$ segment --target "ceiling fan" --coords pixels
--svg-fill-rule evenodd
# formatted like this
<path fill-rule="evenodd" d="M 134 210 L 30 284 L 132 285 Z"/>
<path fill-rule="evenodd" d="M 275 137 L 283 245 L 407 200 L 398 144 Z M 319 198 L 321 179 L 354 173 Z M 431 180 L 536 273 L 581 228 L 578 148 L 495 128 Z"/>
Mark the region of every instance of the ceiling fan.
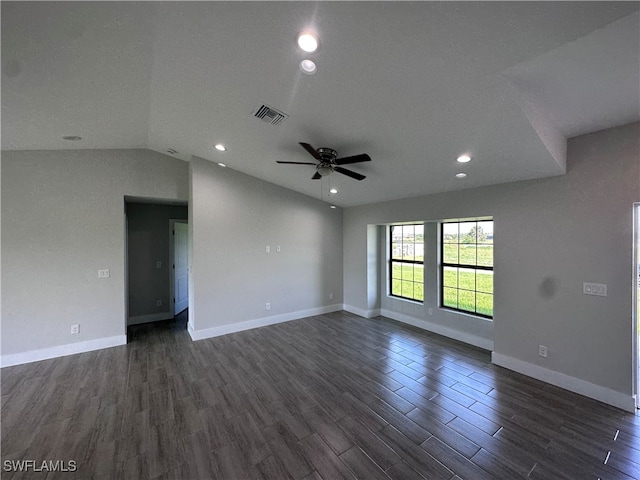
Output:
<path fill-rule="evenodd" d="M 316 173 L 311 177 L 314 181 L 330 174 L 334 171 L 348 176 L 357 180 L 364 180 L 365 176 L 353 171 L 344 168 L 340 165 L 371 161 L 370 155 L 362 154 L 341 158 L 337 158 L 337 151 L 330 148 L 323 147 L 316 149 L 307 143 L 300 142 L 301 146 L 320 163 L 281 161 L 276 162 L 282 164 L 316 165 Z"/>

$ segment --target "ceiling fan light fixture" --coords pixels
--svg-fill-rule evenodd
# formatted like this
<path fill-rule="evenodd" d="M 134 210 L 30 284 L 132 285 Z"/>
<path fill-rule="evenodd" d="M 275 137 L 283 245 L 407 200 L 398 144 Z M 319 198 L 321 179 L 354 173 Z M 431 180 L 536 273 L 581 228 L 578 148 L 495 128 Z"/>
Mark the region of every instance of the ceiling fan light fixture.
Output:
<path fill-rule="evenodd" d="M 299 48 L 308 53 L 313 53 L 317 51 L 319 47 L 319 40 L 316 34 L 312 32 L 306 31 L 300 34 L 297 41 Z"/>
<path fill-rule="evenodd" d="M 319 165 L 317 168 L 317 172 L 322 176 L 327 176 L 331 174 L 333 170 L 332 169 L 330 166 L 326 165 Z"/>
<path fill-rule="evenodd" d="M 302 72 L 308 75 L 312 75 L 316 73 L 317 69 L 316 63 L 309 59 L 305 59 L 301 61 L 299 65 Z"/>

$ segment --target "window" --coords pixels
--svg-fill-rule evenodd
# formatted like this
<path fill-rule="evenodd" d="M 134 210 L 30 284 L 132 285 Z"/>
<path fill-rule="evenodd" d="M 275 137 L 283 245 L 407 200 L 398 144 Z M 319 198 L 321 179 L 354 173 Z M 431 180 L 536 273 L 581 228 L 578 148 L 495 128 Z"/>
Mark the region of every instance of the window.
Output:
<path fill-rule="evenodd" d="M 424 224 L 414 224 L 412 225 L 398 225 L 390 226 L 390 295 L 397 297 L 423 302 L 424 297 Z"/>
<path fill-rule="evenodd" d="M 480 221 L 447 222 L 442 224 L 441 275 L 441 306 L 469 313 L 488 318 L 493 318 L 493 220 Z"/>

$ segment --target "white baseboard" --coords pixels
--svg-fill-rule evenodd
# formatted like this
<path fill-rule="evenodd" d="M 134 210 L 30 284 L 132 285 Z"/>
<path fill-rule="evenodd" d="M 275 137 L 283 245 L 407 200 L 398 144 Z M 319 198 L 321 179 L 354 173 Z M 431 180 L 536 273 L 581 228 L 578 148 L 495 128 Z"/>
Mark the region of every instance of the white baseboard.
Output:
<path fill-rule="evenodd" d="M 299 311 L 267 317 L 255 319 L 199 330 L 193 330 L 189 329 L 189 333 L 193 341 L 205 339 L 242 331 L 304 318 L 317 315 L 339 311 L 343 309 L 343 305 L 339 304 Z"/>
<path fill-rule="evenodd" d="M 492 356 L 492 363 L 494 364 L 550 384 L 588 397 L 630 412 L 636 412 L 635 400 L 633 396 L 626 394 L 570 376 L 499 353 L 493 351 Z"/>
<path fill-rule="evenodd" d="M 127 341 L 126 335 L 120 335 L 109 337 L 46 348 L 45 348 L 13 354 L 3 355 L 0 358 L 0 366 L 5 367 L 34 362 L 53 358 L 60 357 L 123 345 L 126 345 Z"/>
<path fill-rule="evenodd" d="M 492 340 L 468 333 L 450 328 L 421 319 L 389 310 L 381 309 L 381 315 L 388 318 L 415 326 L 446 337 L 450 338 L 487 350 L 492 351 L 494 347 L 494 343 Z"/>
<path fill-rule="evenodd" d="M 128 317 L 127 326 L 146 323 L 158 321 L 168 320 L 174 318 L 173 312 L 169 311 L 152 314 Z"/>
<path fill-rule="evenodd" d="M 381 315 L 381 309 L 365 310 L 354 306 L 343 304 L 343 310 L 365 318 L 372 318 Z"/>

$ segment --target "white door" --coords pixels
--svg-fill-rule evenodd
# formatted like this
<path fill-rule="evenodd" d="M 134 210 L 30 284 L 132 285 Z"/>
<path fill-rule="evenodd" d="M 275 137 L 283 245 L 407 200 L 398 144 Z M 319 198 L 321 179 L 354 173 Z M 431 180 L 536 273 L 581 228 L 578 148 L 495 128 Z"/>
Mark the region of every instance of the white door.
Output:
<path fill-rule="evenodd" d="M 173 252 L 174 270 L 173 281 L 174 303 L 174 315 L 176 315 L 184 310 L 188 307 L 188 223 L 174 223 L 173 238 Z"/>

